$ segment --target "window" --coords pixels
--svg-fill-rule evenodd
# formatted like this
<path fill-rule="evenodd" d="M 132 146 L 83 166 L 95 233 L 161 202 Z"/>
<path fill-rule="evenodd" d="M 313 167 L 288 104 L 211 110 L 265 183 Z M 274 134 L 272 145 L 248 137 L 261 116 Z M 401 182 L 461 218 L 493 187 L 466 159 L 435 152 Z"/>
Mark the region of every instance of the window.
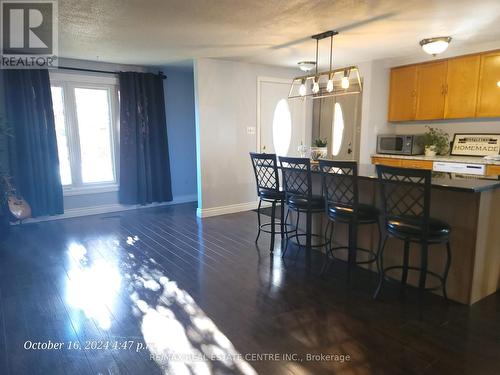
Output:
<path fill-rule="evenodd" d="M 274 113 L 273 122 L 273 142 L 275 153 L 279 156 L 287 156 L 291 140 L 291 132 L 292 128 L 291 119 L 291 115 L 289 107 L 286 99 L 281 99 L 276 106 Z"/>
<path fill-rule="evenodd" d="M 69 74 L 51 73 L 51 87 L 60 165 L 61 181 L 66 195 L 82 193 L 111 191 L 117 189 L 117 165 L 115 157 L 117 153 L 117 88 L 117 82 L 115 78 L 85 76 Z"/>
<path fill-rule="evenodd" d="M 334 110 L 333 128 L 332 135 L 332 155 L 337 156 L 340 152 L 342 144 L 343 139 L 344 127 L 344 121 L 342 109 L 341 105 L 339 103 L 335 103 Z"/>

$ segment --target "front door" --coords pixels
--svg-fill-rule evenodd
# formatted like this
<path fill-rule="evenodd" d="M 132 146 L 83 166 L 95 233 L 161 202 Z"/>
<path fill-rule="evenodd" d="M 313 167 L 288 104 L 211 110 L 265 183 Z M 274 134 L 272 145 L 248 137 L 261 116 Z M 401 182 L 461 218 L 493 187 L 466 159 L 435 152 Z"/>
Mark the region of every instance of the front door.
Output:
<path fill-rule="evenodd" d="M 307 104 L 305 100 L 299 99 L 294 99 L 288 100 L 288 95 L 290 87 L 290 80 L 277 79 L 271 78 L 259 78 L 258 113 L 259 128 L 258 151 L 268 153 L 275 153 L 279 156 L 298 156 L 298 148 L 301 143 L 306 144 L 310 143 L 306 140 L 306 112 Z"/>

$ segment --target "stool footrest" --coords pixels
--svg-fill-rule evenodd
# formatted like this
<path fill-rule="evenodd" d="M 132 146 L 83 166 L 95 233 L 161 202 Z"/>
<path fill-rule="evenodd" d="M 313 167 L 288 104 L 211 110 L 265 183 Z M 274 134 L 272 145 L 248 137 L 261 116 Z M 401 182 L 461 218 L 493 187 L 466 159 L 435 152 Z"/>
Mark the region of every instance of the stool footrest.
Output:
<path fill-rule="evenodd" d="M 427 291 L 433 291 L 437 290 L 442 289 L 445 283 L 445 280 L 443 276 L 438 274 L 435 272 L 427 270 L 426 273 L 431 276 L 436 278 L 440 281 L 441 285 L 440 286 L 425 288 L 422 290 Z M 390 270 L 397 269 L 403 270 L 405 268 L 402 266 L 391 266 L 386 268 L 385 268 L 381 271 L 385 280 L 393 282 L 400 282 L 401 281 L 395 278 L 391 278 L 385 273 Z M 417 271 L 421 272 L 422 270 L 420 267 L 410 266 L 406 268 L 409 270 L 416 271 Z"/>
<path fill-rule="evenodd" d="M 287 241 L 289 241 L 300 248 L 301 247 L 307 247 L 305 246 L 307 245 L 298 243 L 299 242 L 290 241 L 293 238 L 305 237 L 308 235 L 305 233 L 297 233 L 287 238 Z M 311 238 L 321 238 L 326 241 L 326 242 L 319 244 L 313 245 L 312 243 L 311 246 L 312 248 L 321 247 L 323 247 L 330 243 L 329 242 L 329 241 L 324 238 L 324 236 L 317 234 L 310 234 Z"/>
<path fill-rule="evenodd" d="M 372 263 L 376 261 L 378 257 L 375 251 L 369 249 L 358 247 L 356 247 L 356 250 L 370 255 L 373 257 L 369 259 L 362 261 L 357 261 L 353 263 L 355 264 L 368 264 Z M 351 249 L 347 246 L 341 246 L 337 247 L 334 247 L 330 249 L 330 253 L 332 254 L 333 259 L 341 261 L 346 261 L 333 255 L 334 251 L 343 250 L 348 251 Z"/>
<path fill-rule="evenodd" d="M 260 230 L 263 232 L 267 233 L 271 233 L 271 230 L 266 228 L 269 227 L 273 224 L 269 222 L 270 223 L 265 223 L 260 225 Z M 292 224 L 288 224 L 284 223 L 285 229 L 284 234 L 291 233 L 295 232 L 294 226 Z M 278 220 L 275 224 L 275 234 L 279 234 L 281 233 L 281 229 L 280 228 L 281 224 Z M 293 229 L 288 229 L 289 227 Z"/>

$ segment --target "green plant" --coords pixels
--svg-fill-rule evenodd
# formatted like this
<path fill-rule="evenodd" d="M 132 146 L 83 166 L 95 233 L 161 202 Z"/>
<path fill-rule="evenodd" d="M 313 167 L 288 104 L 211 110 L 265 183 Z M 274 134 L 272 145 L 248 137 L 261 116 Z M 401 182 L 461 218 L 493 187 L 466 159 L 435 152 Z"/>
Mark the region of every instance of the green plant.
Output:
<path fill-rule="evenodd" d="M 313 143 L 315 147 L 327 147 L 327 140 L 326 138 L 322 139 L 318 138 Z"/>
<path fill-rule="evenodd" d="M 437 155 L 444 155 L 448 153 L 449 149 L 449 135 L 441 129 L 436 129 L 429 126 L 426 126 L 428 130 L 424 136 L 424 147 L 433 147 Z"/>

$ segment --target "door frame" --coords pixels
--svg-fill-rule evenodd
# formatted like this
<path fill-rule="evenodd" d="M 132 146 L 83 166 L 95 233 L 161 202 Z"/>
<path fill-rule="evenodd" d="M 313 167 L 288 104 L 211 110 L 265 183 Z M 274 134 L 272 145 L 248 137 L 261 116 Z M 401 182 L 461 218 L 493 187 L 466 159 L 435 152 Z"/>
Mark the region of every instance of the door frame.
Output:
<path fill-rule="evenodd" d="M 256 122 L 257 126 L 256 127 L 256 152 L 260 153 L 261 145 L 261 120 L 260 116 L 261 112 L 261 106 L 260 102 L 261 98 L 261 84 L 265 82 L 270 83 L 278 83 L 287 84 L 291 85 L 291 79 L 281 78 L 266 76 L 257 76 L 257 117 Z"/>

